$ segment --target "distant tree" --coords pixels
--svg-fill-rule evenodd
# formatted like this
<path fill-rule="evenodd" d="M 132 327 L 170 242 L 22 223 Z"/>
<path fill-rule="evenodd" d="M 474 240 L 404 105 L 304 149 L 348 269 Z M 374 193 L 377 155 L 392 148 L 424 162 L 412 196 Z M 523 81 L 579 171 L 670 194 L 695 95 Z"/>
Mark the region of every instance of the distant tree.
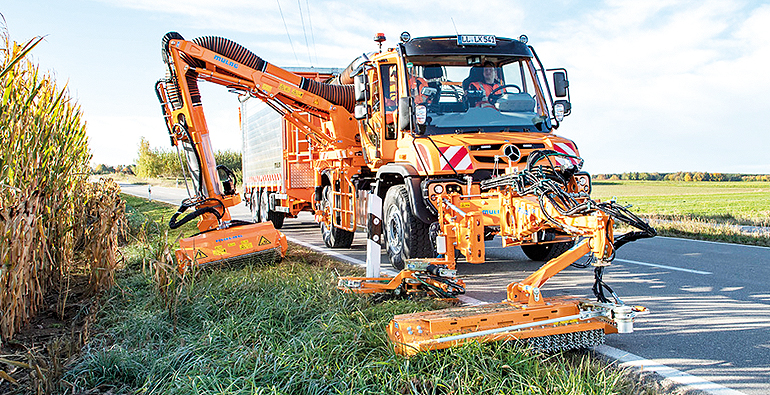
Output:
<path fill-rule="evenodd" d="M 102 164 L 97 164 L 93 169 L 93 173 L 99 175 L 108 173 L 108 169 L 106 165 Z"/>
<path fill-rule="evenodd" d="M 700 172 L 696 172 L 692 174 L 692 181 L 707 181 L 708 179 L 706 175 L 706 173 Z"/>
<path fill-rule="evenodd" d="M 158 177 L 163 170 L 163 164 L 156 150 L 152 149 L 148 140 L 143 137 L 141 137 L 139 145 L 137 166 L 136 167 L 136 175 L 145 178 L 151 178 Z"/>

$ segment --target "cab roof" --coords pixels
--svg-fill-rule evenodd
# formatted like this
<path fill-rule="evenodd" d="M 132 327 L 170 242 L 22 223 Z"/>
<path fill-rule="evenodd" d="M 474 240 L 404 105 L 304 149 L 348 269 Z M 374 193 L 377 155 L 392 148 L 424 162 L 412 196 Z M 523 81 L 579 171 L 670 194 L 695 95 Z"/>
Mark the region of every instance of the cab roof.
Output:
<path fill-rule="evenodd" d="M 400 44 L 402 51 L 405 56 L 440 56 L 463 55 L 476 55 L 499 58 L 516 57 L 533 57 L 532 53 L 528 46 L 520 41 L 508 38 L 496 37 L 494 44 L 483 44 L 461 45 L 458 36 L 434 36 L 430 37 L 424 37 L 414 38 L 407 42 Z"/>

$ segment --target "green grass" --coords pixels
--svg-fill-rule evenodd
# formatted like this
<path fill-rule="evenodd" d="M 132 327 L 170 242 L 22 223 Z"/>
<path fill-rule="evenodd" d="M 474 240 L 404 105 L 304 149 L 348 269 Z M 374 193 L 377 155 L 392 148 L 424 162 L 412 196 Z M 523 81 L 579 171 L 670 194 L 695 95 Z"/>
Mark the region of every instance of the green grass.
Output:
<path fill-rule="evenodd" d="M 663 181 L 593 181 L 593 197 L 606 200 L 616 196 L 619 203 L 631 203 L 637 212 L 648 215 L 691 216 L 709 219 L 733 219 L 748 224 L 770 226 L 770 182 L 685 182 Z"/>
<path fill-rule="evenodd" d="M 770 182 L 687 182 L 665 181 L 627 181 L 594 181 L 592 196 L 597 199 L 606 200 L 614 198 L 621 204 L 631 204 L 633 211 L 650 219 L 661 235 L 679 237 L 736 243 L 770 246 L 770 239 L 767 235 L 745 233 L 731 225 L 770 226 Z"/>
<path fill-rule="evenodd" d="M 119 278 L 119 285 L 105 296 L 97 327 L 99 331 L 77 362 L 69 367 L 64 379 L 72 385 L 70 393 L 86 392 L 97 387 L 101 392 L 163 394 L 498 394 L 620 394 L 642 392 L 631 382 L 625 380 L 621 374 L 593 360 L 586 353 L 570 353 L 547 356 L 522 349 L 514 344 L 469 344 L 458 348 L 421 354 L 408 359 L 394 354 L 385 334 L 385 326 L 393 315 L 446 307 L 442 302 L 397 300 L 377 303 L 366 297 L 339 292 L 336 288 L 337 273 L 359 273 L 360 269 L 354 269 L 291 244 L 289 253 L 282 263 L 276 265 L 202 271 L 183 291 L 175 313 L 165 306 L 150 275 L 130 266 Z M 147 210 L 148 215 L 164 217 L 156 202 L 145 205 L 134 204 L 135 208 Z"/>
<path fill-rule="evenodd" d="M 142 223 L 146 223 L 153 227 L 152 232 L 159 232 L 168 229 L 168 222 L 172 215 L 176 212 L 178 207 L 170 204 L 156 201 L 149 201 L 146 199 L 121 193 L 121 198 L 126 202 L 127 212 L 130 226 L 135 229 Z M 169 234 L 189 236 L 198 232 L 195 219 L 187 223 L 175 230 L 169 230 Z M 190 213 L 189 209 L 185 214 Z"/>

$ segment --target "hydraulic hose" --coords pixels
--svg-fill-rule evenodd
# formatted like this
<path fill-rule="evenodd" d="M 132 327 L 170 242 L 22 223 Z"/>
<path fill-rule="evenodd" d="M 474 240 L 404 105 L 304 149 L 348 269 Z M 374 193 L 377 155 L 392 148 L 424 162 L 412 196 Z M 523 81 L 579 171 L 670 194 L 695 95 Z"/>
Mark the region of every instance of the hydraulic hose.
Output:
<path fill-rule="evenodd" d="M 172 229 L 176 229 L 196 218 L 206 213 L 213 214 L 219 221 L 223 215 L 217 210 L 213 206 L 203 207 L 192 212 L 184 216 L 181 220 L 177 221 L 177 218 L 189 208 L 201 203 L 202 202 L 192 203 L 189 199 L 185 199 L 182 203 L 177 211 L 170 217 L 169 226 Z M 217 201 L 219 206 L 223 206 L 221 201 L 209 198 L 202 201 Z"/>
<path fill-rule="evenodd" d="M 246 48 L 226 38 L 211 36 L 205 36 L 191 40 L 195 44 L 259 71 L 264 72 L 267 67 L 268 63 Z M 341 106 L 352 113 L 355 105 L 354 94 L 353 84 L 328 84 L 314 81 L 310 79 L 302 78 L 299 88 L 320 96 L 334 104 Z M 197 74 L 193 71 L 188 71 L 185 76 L 193 105 L 201 103 L 200 93 L 197 84 Z M 166 63 L 170 62 L 168 51 L 169 41 L 173 39 L 183 39 L 179 33 L 171 32 L 165 35 L 162 41 L 163 47 L 163 58 Z M 183 55 L 183 60 L 189 65 L 196 68 L 205 67 L 205 62 Z"/>

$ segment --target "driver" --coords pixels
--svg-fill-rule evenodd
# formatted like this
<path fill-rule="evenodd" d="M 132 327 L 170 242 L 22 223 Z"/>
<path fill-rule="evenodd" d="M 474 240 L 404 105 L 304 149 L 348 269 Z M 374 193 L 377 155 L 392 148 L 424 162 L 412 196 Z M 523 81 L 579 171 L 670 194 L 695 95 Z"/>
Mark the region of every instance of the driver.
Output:
<path fill-rule="evenodd" d="M 500 96 L 496 94 L 490 98 L 490 94 L 496 90 L 500 93 L 500 80 L 497 72 L 497 68 L 490 62 L 486 62 L 483 67 L 482 80 L 469 83 L 469 90 L 476 90 L 483 93 L 483 98 L 474 105 L 477 107 L 493 107 L 492 103 Z"/>

